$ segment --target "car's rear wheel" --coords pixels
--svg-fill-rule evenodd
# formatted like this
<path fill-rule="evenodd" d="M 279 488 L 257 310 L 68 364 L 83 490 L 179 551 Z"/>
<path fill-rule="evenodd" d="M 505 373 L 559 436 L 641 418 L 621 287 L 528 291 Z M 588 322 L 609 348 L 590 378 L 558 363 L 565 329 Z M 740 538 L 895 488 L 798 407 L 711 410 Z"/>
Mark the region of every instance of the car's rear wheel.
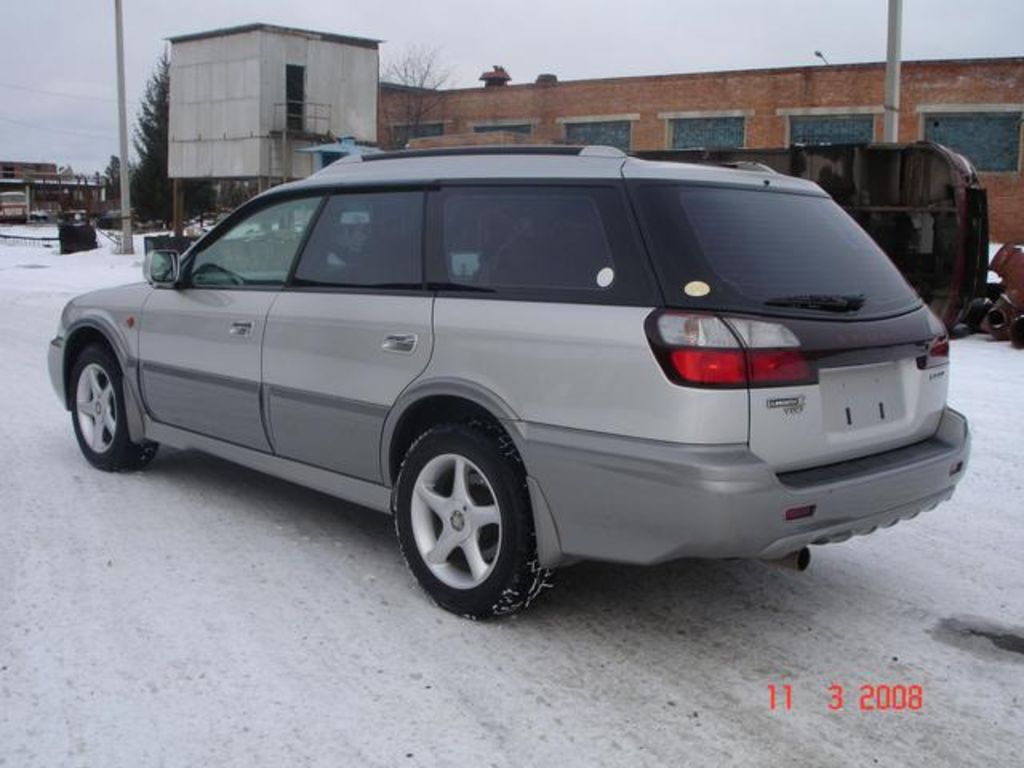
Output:
<path fill-rule="evenodd" d="M 512 613 L 527 606 L 548 585 L 550 572 L 539 565 L 529 500 L 522 465 L 510 439 L 500 431 L 480 425 L 446 424 L 429 429 L 412 444 L 403 462 L 393 496 L 396 532 L 407 564 L 422 587 L 440 607 L 470 618 L 484 618 Z"/>
<path fill-rule="evenodd" d="M 122 374 L 116 360 L 108 349 L 100 345 L 90 345 L 79 354 L 72 368 L 70 396 L 73 427 L 81 451 L 90 464 L 105 471 L 121 471 L 141 468 L 150 462 L 157 452 L 158 444 L 151 442 L 135 443 L 130 440 L 125 417 L 125 403 Z"/>

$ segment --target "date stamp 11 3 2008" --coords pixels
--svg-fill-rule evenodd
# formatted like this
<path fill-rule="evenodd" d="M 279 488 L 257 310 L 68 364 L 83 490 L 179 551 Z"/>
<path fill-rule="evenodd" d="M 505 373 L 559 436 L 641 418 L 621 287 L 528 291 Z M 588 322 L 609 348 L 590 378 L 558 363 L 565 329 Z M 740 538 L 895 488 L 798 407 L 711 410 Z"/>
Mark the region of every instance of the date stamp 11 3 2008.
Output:
<path fill-rule="evenodd" d="M 850 710 L 865 712 L 921 712 L 924 707 L 924 696 L 923 687 L 918 684 L 888 683 L 863 683 L 856 686 L 845 686 L 839 683 L 833 682 L 825 688 L 822 703 L 828 710 L 836 712 Z M 794 692 L 793 685 L 788 683 L 778 684 L 768 684 L 768 706 L 771 711 L 788 712 L 794 710 Z"/>

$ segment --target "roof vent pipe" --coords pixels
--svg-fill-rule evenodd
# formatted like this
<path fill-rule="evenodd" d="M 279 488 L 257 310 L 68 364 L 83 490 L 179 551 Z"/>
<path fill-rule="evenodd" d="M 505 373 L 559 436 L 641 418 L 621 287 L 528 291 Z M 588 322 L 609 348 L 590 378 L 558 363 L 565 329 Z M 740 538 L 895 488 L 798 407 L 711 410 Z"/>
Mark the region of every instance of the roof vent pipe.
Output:
<path fill-rule="evenodd" d="M 511 80 L 510 76 L 503 66 L 499 65 L 494 65 L 492 70 L 484 72 L 479 79 L 484 82 L 485 87 L 497 87 L 504 86 Z"/>

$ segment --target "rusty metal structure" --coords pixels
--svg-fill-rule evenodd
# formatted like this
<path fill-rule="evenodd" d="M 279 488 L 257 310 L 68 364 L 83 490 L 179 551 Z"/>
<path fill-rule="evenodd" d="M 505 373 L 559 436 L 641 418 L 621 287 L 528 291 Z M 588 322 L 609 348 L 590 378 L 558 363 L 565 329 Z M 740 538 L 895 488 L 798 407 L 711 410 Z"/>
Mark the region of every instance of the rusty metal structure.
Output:
<path fill-rule="evenodd" d="M 985 297 L 988 263 L 988 222 L 986 194 L 970 161 L 944 146 L 928 142 L 906 144 L 803 146 L 773 149 L 676 150 L 636 152 L 639 157 L 672 161 L 713 163 L 736 166 L 753 163 L 769 167 L 778 172 L 812 180 L 832 196 L 879 244 L 925 301 L 950 330 L 963 319 L 972 300 Z"/>
<path fill-rule="evenodd" d="M 1024 307 L 1024 244 L 1016 243 L 1006 243 L 994 256 L 991 265 L 991 270 L 998 274 L 1003 282 L 1005 294 L 1013 305 L 1019 307 Z"/>
<path fill-rule="evenodd" d="M 1024 349 L 1024 315 L 1018 315 L 1011 325 L 1009 334 L 1011 343 L 1016 349 Z"/>
<path fill-rule="evenodd" d="M 1024 347 L 1024 328 L 1021 323 L 1024 312 L 1024 245 L 1015 243 L 1007 243 L 994 255 L 990 269 L 1000 277 L 1002 292 L 985 316 L 980 329 L 988 332 L 997 340 L 1011 340 L 1016 348 Z"/>

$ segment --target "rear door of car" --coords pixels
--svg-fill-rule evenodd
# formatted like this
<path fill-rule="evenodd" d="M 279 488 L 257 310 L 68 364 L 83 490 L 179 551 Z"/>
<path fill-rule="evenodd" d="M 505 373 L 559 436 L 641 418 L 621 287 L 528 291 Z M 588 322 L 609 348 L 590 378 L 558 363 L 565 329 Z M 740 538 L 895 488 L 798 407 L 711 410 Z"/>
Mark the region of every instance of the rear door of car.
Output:
<path fill-rule="evenodd" d="M 423 286 L 422 249 L 425 192 L 418 188 L 339 191 L 328 198 L 289 282 L 269 312 L 263 346 L 262 377 L 274 452 L 281 456 L 370 481 L 381 482 L 380 441 L 385 415 L 398 396 L 425 368 L 432 351 L 432 296 Z"/>
<path fill-rule="evenodd" d="M 260 402 L 261 348 L 267 312 L 285 281 L 308 226 L 320 204 L 320 195 L 277 201 L 257 201 L 227 222 L 219 235 L 197 247 L 187 261 L 179 288 L 152 290 L 143 309 L 140 322 L 140 351 L 142 390 L 148 412 L 156 421 L 258 450 L 269 451 Z"/>
<path fill-rule="evenodd" d="M 619 180 L 568 181 L 539 179 L 528 183 L 496 180 L 490 183 L 449 183 L 431 199 L 431 220 L 439 235 L 428 259 L 428 281 L 439 288 L 434 313 L 435 350 L 426 377 L 466 379 L 504 401 L 523 421 L 557 428 L 663 440 L 682 440 L 700 433 L 725 442 L 746 440 L 746 414 L 701 427 L 667 415 L 663 408 L 679 395 L 664 379 L 650 351 L 643 323 L 660 298 Z M 741 392 L 734 399 L 746 405 Z"/>

